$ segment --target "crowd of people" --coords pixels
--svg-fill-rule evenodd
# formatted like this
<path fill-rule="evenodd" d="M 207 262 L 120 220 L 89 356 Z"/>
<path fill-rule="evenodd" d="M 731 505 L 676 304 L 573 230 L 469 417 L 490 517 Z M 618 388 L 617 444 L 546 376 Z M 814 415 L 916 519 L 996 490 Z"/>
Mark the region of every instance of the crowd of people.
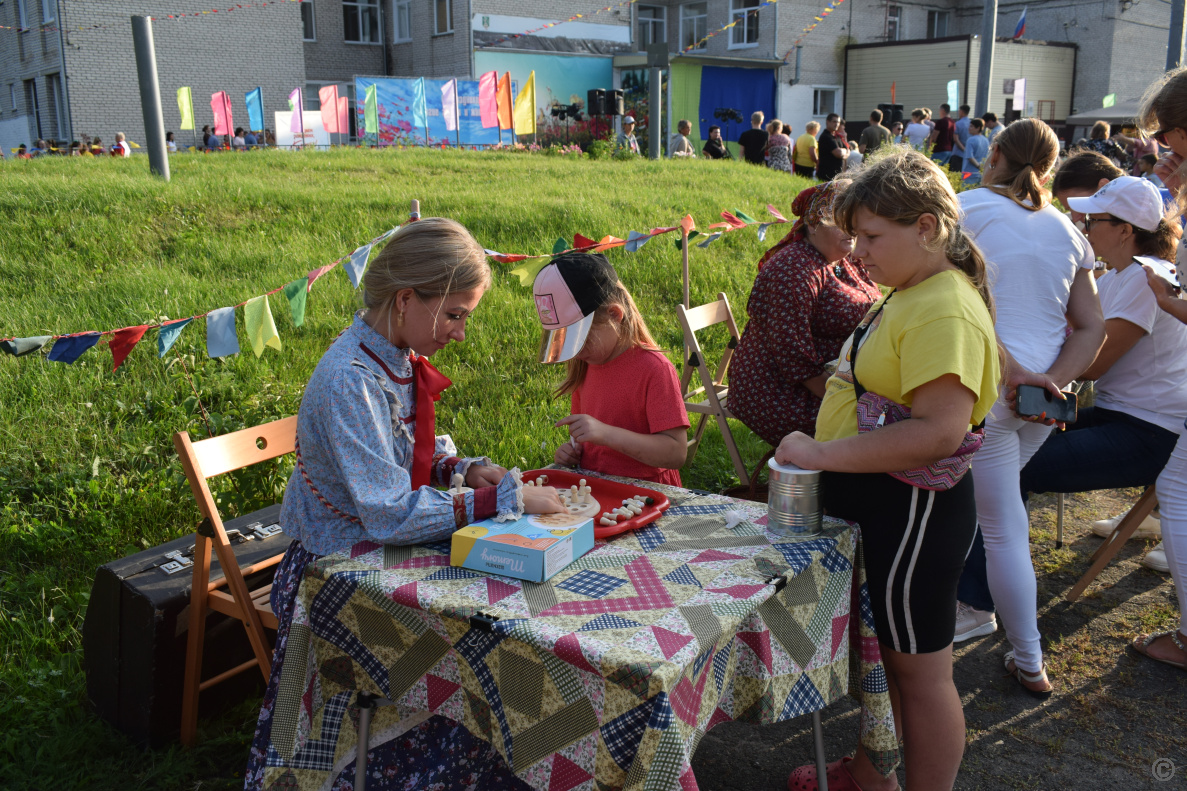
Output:
<path fill-rule="evenodd" d="M 134 148 L 139 148 L 138 144 L 128 141 L 124 133 L 118 132 L 115 136 L 115 142 L 109 147 L 104 145 L 101 138 L 85 135 L 67 145 L 64 141 L 49 141 L 37 138 L 31 149 L 23 143 L 10 153 L 20 159 L 30 159 L 48 156 L 75 156 L 90 157 L 101 156 L 130 157 Z M 210 126 L 203 126 L 200 137 L 195 133 L 194 144 L 186 148 L 204 152 L 242 151 L 276 145 L 275 137 L 271 130 L 254 131 L 236 127 L 233 135 L 218 135 L 213 133 Z M 165 138 L 167 153 L 177 153 L 179 149 L 174 132 L 168 131 Z M 0 150 L 0 159 L 5 157 Z"/>

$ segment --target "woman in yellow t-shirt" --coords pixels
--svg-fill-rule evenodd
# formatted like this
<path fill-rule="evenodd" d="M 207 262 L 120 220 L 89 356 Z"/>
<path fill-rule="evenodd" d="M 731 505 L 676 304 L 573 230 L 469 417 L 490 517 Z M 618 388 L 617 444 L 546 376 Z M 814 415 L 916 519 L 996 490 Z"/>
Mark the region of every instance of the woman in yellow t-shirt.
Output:
<path fill-rule="evenodd" d="M 793 169 L 794 173 L 811 179 L 815 179 L 815 170 L 818 159 L 818 143 L 816 139 L 816 135 L 820 127 L 819 123 L 813 121 L 806 125 L 805 133 L 796 139 L 793 149 Z"/>
<path fill-rule="evenodd" d="M 888 156 L 860 171 L 834 202 L 835 223 L 856 238 L 854 256 L 862 260 L 874 281 L 889 288 L 842 350 L 837 373 L 828 380 L 814 438 L 798 432 L 785 436 L 774 457 L 780 462 L 822 471 L 823 500 L 827 513 L 860 523 L 875 624 L 891 689 L 897 730 L 904 743 L 908 788 L 952 788 L 960 765 L 965 739 L 963 711 L 952 678 L 952 644 L 956 614 L 956 586 L 977 525 L 972 476 L 965 475 L 953 488 L 937 491 L 915 487 L 888 474 L 934 463 L 955 453 L 970 426 L 982 422 L 998 396 L 999 363 L 984 258 L 960 228 L 957 198 L 941 169 L 917 151 L 902 151 Z M 854 372 L 861 388 L 911 408 L 911 418 L 858 434 Z M 882 778 L 859 746 L 857 755 L 829 767 L 829 787 L 858 787 L 871 791 L 898 788 L 894 776 Z M 815 788 L 815 768 L 801 766 L 793 775 L 788 787 Z"/>

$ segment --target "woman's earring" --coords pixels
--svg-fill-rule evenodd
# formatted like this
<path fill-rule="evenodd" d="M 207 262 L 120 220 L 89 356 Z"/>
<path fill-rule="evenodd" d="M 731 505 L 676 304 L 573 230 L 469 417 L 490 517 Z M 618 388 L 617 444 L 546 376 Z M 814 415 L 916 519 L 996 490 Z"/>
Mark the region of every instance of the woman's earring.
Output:
<path fill-rule="evenodd" d="M 405 316 L 404 312 L 400 312 L 397 317 L 397 327 L 403 327 L 405 323 Z"/>

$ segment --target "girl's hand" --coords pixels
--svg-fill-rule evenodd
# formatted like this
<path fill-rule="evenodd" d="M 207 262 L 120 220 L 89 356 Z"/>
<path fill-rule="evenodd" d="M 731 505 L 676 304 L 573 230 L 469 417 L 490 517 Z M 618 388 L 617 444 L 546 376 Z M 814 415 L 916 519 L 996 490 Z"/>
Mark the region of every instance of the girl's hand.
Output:
<path fill-rule="evenodd" d="M 1031 385 L 1041 387 L 1047 390 L 1060 400 L 1067 400 L 1057 383 L 1045 374 L 1030 371 L 1015 363 L 1009 365 L 1003 381 L 1004 399 L 1007 406 L 1018 417 L 1026 421 L 1040 423 L 1051 426 L 1058 426 L 1061 430 L 1066 426 L 1062 423 L 1045 417 L 1045 412 L 1037 416 L 1026 416 L 1017 414 L 1017 389 L 1019 385 Z"/>
<path fill-rule="evenodd" d="M 1154 167 L 1154 172 L 1162 181 L 1164 185 L 1173 195 L 1177 195 L 1182 185 L 1179 173 L 1179 169 L 1183 162 L 1183 158 L 1173 152 L 1169 152 L 1158 159 Z"/>
<path fill-rule="evenodd" d="M 555 427 L 568 426 L 570 435 L 578 443 L 590 442 L 601 445 L 607 445 L 607 425 L 585 414 L 575 414 L 556 422 Z"/>
<path fill-rule="evenodd" d="M 474 489 L 482 488 L 497 485 L 507 473 L 506 469 L 497 465 L 486 465 L 470 464 L 465 477 L 466 485 Z"/>
<path fill-rule="evenodd" d="M 571 442 L 567 441 L 558 447 L 554 455 L 554 461 L 558 464 L 569 467 L 579 467 L 581 462 L 582 452 L 580 443 L 575 448 Z"/>
<path fill-rule="evenodd" d="M 544 486 L 525 486 L 521 488 L 525 513 L 532 514 L 558 513 L 565 510 L 554 487 Z"/>
<path fill-rule="evenodd" d="M 801 432 L 797 431 L 784 437 L 777 448 L 774 458 L 777 463 L 794 465 L 803 469 L 826 469 L 823 465 L 824 449 L 825 443 L 818 442 L 813 438 Z"/>

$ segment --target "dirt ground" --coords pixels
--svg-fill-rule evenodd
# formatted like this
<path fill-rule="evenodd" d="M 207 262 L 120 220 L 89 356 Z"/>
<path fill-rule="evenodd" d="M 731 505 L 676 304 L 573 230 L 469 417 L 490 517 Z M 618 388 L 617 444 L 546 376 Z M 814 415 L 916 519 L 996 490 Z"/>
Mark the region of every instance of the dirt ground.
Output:
<path fill-rule="evenodd" d="M 1030 697 L 1001 669 L 1008 644 L 999 620 L 998 632 L 957 645 L 955 677 L 967 720 L 966 750 L 957 789 L 1187 789 L 1187 673 L 1140 657 L 1127 646 L 1137 633 L 1170 628 L 1177 620 L 1177 605 L 1170 577 L 1142 567 L 1139 561 L 1155 542 L 1131 540 L 1077 602 L 1068 604 L 1063 597 L 1089 566 L 1089 557 L 1103 541 L 1089 531 L 1092 520 L 1124 512 L 1141 492 L 1128 490 L 1066 496 L 1064 548 L 1055 550 L 1056 500 L 1052 494 L 1032 498 L 1031 522 L 1032 554 L 1038 579 L 1039 623 L 1055 693 L 1044 703 Z M 772 726 L 726 723 L 707 733 L 692 761 L 701 791 L 780 791 L 791 768 L 813 761 L 810 716 Z M 824 711 L 825 743 L 829 761 L 853 752 L 858 726 L 858 707 L 847 698 Z M 905 788 L 905 776 L 900 767 L 899 781 Z"/>

